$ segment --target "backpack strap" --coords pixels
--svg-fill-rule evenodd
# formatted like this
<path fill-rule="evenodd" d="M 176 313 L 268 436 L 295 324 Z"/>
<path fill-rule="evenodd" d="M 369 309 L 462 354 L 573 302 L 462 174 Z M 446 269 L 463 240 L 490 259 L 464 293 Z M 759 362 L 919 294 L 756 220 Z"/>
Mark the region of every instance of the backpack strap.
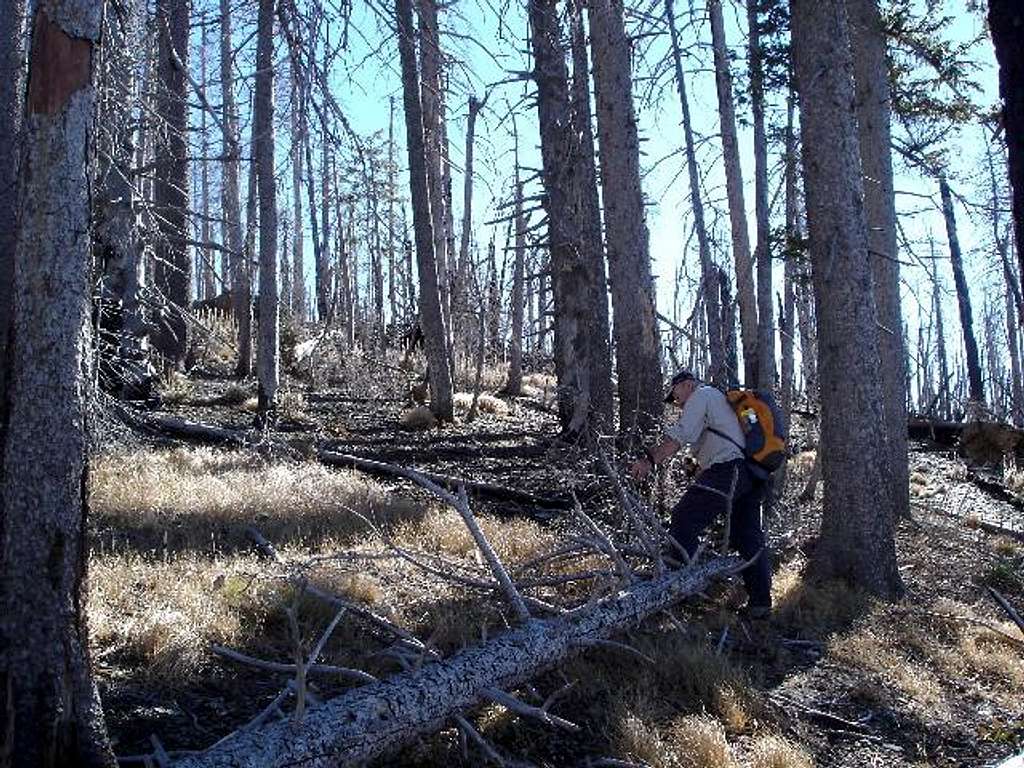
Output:
<path fill-rule="evenodd" d="M 740 449 L 744 456 L 746 455 L 746 446 L 742 444 L 723 432 L 711 426 L 707 426 L 705 429 L 730 442 Z"/>

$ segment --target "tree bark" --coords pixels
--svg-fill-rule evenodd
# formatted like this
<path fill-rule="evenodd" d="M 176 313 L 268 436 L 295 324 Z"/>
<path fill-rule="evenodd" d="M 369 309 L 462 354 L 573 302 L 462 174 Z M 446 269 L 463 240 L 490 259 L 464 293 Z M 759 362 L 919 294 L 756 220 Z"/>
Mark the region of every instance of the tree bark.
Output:
<path fill-rule="evenodd" d="M 989 0 L 988 21 L 999 69 L 999 90 L 1003 101 L 1002 120 L 1005 129 L 1009 160 L 1009 175 L 1012 191 L 1012 207 L 1020 275 L 1024 276 L 1024 192 L 1024 10 L 1017 0 Z M 1017 318 L 1024 328 L 1024 314 Z"/>
<path fill-rule="evenodd" d="M 427 178 L 437 276 L 444 327 L 447 333 L 451 333 L 450 277 L 449 272 L 453 267 L 449 262 L 445 232 L 445 194 L 442 161 L 446 153 L 442 143 L 445 133 L 443 129 L 443 65 L 440 47 L 437 0 L 417 0 L 416 5 L 419 17 L 420 92 Z M 450 338 L 446 338 L 451 356 Z"/>
<path fill-rule="evenodd" d="M 36 766 L 114 766 L 98 694 L 91 675 L 85 610 L 88 518 L 86 435 L 91 358 L 90 319 L 90 182 L 88 168 L 94 113 L 93 63 L 100 34 L 101 4 L 66 1 L 42 4 L 35 10 L 23 128 L 24 152 L 19 200 L 20 224 L 15 246 L 11 334 L 0 367 L 8 371 L 10 385 L 0 406 L 5 422 L 0 424 L 0 709 L 4 719 L 0 748 L 6 763 Z"/>
<path fill-rule="evenodd" d="M 523 358 L 524 288 L 525 239 L 526 222 L 523 213 L 523 184 L 520 176 L 519 153 L 519 138 L 514 112 L 512 116 L 514 151 L 515 196 L 514 205 L 514 218 L 515 236 L 511 309 L 510 350 L 508 375 L 505 391 L 508 395 L 516 396 L 521 395 Z"/>
<path fill-rule="evenodd" d="M 470 236 L 472 227 L 472 206 L 474 143 L 476 120 L 483 103 L 471 94 L 468 101 L 468 111 L 464 176 L 463 215 L 457 273 L 460 279 L 456 282 L 462 283 L 468 273 Z M 457 312 L 468 308 L 468 303 L 465 308 L 461 306 L 461 302 L 452 300 Z M 466 289 L 467 285 L 459 285 L 457 293 L 460 297 Z"/>
<path fill-rule="evenodd" d="M 721 4 L 721 0 L 709 0 L 708 5 L 712 38 L 722 142 L 734 259 L 744 364 L 744 381 L 751 384 L 757 381 L 758 320 L 742 174 L 738 143 L 732 83 Z"/>
<path fill-rule="evenodd" d="M 951 417 L 950 400 L 950 394 L 951 376 L 949 371 L 947 351 L 946 347 L 941 296 L 941 288 L 939 280 L 937 263 L 935 255 L 934 242 L 931 242 L 931 262 L 934 266 L 931 276 L 933 285 L 932 298 L 933 311 L 936 325 L 936 352 L 938 360 L 938 374 L 937 399 L 940 416 L 947 419 Z"/>
<path fill-rule="evenodd" d="M 155 244 L 156 258 L 153 284 L 167 304 L 153 342 L 156 350 L 163 355 L 166 367 L 184 366 L 187 352 L 187 326 L 183 311 L 189 307 L 192 275 L 192 265 L 186 242 L 190 238 L 187 214 L 189 199 L 189 172 L 187 139 L 188 119 L 187 67 L 189 60 L 189 36 L 190 0 L 158 0 L 156 20 L 159 35 L 157 113 L 164 126 L 165 144 L 155 149 L 154 211 L 160 224 L 161 236 Z"/>
<path fill-rule="evenodd" d="M 964 342 L 970 399 L 981 406 L 986 403 L 978 349 L 973 326 L 973 315 L 967 281 L 964 273 L 955 217 L 950 190 L 944 174 L 940 173 L 939 178 L 940 193 L 950 252 L 950 260 L 953 273 Z"/>
<path fill-rule="evenodd" d="M 892 488 L 896 514 L 905 517 L 910 515 L 908 446 L 905 426 L 907 422 L 906 348 L 902 332 L 903 320 L 900 298 L 900 282 L 891 150 L 891 99 L 888 75 L 885 31 L 876 0 L 847 0 L 856 87 L 857 112 L 869 249 L 878 319 L 878 346 L 881 364 L 878 374 L 881 380 L 883 395 L 883 417 L 889 439 L 887 462 L 892 469 Z"/>
<path fill-rule="evenodd" d="M 417 669 L 349 691 L 308 712 L 300 724 L 286 721 L 258 729 L 240 732 L 213 749 L 181 761 L 180 768 L 226 768 L 243 764 L 255 768 L 295 764 L 313 767 L 360 764 L 392 752 L 419 736 L 434 732 L 450 718 L 486 701 L 486 689 L 513 689 L 580 652 L 584 648 L 665 609 L 687 595 L 694 594 L 735 566 L 727 559 L 717 559 L 691 569 L 672 571 L 660 578 L 642 582 L 598 603 L 594 608 L 547 620 L 533 619 L 487 643 L 469 647 L 450 659 L 425 664 Z"/>
<path fill-rule="evenodd" d="M 757 367 L 757 386 L 770 392 L 775 386 L 774 312 L 773 308 L 772 265 L 769 239 L 770 235 L 768 189 L 767 139 L 765 129 L 765 109 L 763 59 L 760 40 L 759 4 L 764 0 L 746 0 L 748 23 L 748 45 L 751 107 L 752 113 L 755 167 L 755 203 L 757 234 L 755 257 L 757 268 L 758 342 Z"/>
<path fill-rule="evenodd" d="M 411 0 L 395 0 L 399 52 L 401 62 L 411 197 L 412 201 L 417 262 L 420 286 L 420 316 L 428 361 L 432 411 L 440 421 L 450 421 L 453 417 L 452 385 L 444 315 L 442 311 L 438 272 L 434 250 L 435 244 L 427 179 L 422 114 L 414 44 Z"/>
<path fill-rule="evenodd" d="M 24 30 L 26 18 L 24 0 L 11 0 L 0 16 L 0 360 L 3 360 L 8 339 L 12 309 L 14 262 L 17 228 L 18 174 L 21 149 L 21 130 L 25 66 Z M 7 374 L 4 366 L 0 365 L 0 403 L 4 396 Z"/>
<path fill-rule="evenodd" d="M 849 31 L 844 0 L 794 0 L 792 7 L 792 45 L 800 98 L 805 187 L 819 333 L 819 364 L 821 408 L 821 441 L 819 446 L 825 490 L 821 536 L 813 558 L 814 571 L 826 577 L 841 577 L 881 597 L 894 598 L 903 592 L 895 554 L 893 501 L 886 489 L 890 477 L 884 462 L 866 461 L 865 457 L 889 450 L 882 414 L 883 391 L 876 373 L 880 363 L 866 221 L 864 211 Z M 851 371 L 863 371 L 865 375 L 851 376 Z"/>
<path fill-rule="evenodd" d="M 94 309 L 97 337 L 95 366 L 98 380 L 106 390 L 127 398 L 146 397 L 150 392 L 151 375 L 146 338 L 149 330 L 144 321 L 139 299 L 140 275 L 143 239 L 139 234 L 139 197 L 133 182 L 132 166 L 136 152 L 132 134 L 137 120 L 132 110 L 136 100 L 136 58 L 142 25 L 141 9 L 128 5 L 121 14 L 105 14 L 103 34 L 104 43 L 98 57 L 99 105 L 97 111 L 96 132 L 99 148 L 97 152 L 93 202 L 94 234 L 93 250 L 102 276 Z"/>
<path fill-rule="evenodd" d="M 293 264 L 292 297 L 293 310 L 296 316 L 302 320 L 306 319 L 306 300 L 304 274 L 304 244 L 302 220 L 303 135 L 304 125 L 304 112 L 301 108 L 300 90 L 298 66 L 293 60 L 290 64 L 291 133 L 292 189 L 292 260 Z"/>
<path fill-rule="evenodd" d="M 639 143 L 633 102 L 629 44 L 625 33 L 622 0 L 595 0 L 590 7 L 591 36 L 606 234 L 614 319 L 614 334 L 619 400 L 619 429 L 621 433 L 648 432 L 659 425 L 663 407 L 660 344 L 656 322 L 656 306 L 639 163 Z"/>
<path fill-rule="evenodd" d="M 202 289 L 203 298 L 210 299 L 216 295 L 214 258 L 213 251 L 207 244 L 212 243 L 209 191 L 209 140 L 207 128 L 207 84 L 208 80 L 206 27 L 204 26 L 201 34 L 200 47 L 200 83 L 199 98 L 202 105 L 200 112 L 201 159 L 200 163 L 202 206 L 201 241 L 205 244 L 199 248 L 202 262 L 200 285 Z"/>
<path fill-rule="evenodd" d="M 780 323 L 781 349 L 782 353 L 781 368 L 781 406 L 788 423 L 791 423 L 792 405 L 794 397 L 794 360 L 795 308 L 796 302 L 795 287 L 797 254 L 795 247 L 800 238 L 798 219 L 798 189 L 797 180 L 798 166 L 794 120 L 796 96 L 791 86 L 787 101 L 787 117 L 785 141 L 785 214 L 787 249 L 785 256 L 783 296 Z"/>
<path fill-rule="evenodd" d="M 257 422 L 265 426 L 273 420 L 279 377 L 279 332 L 276 183 L 274 175 L 274 63 L 273 58 L 274 0 L 259 0 L 256 63 L 256 79 L 253 116 L 254 143 L 259 201 L 259 341 L 257 352 L 258 398 Z"/>
<path fill-rule="evenodd" d="M 534 77 L 538 90 L 537 103 L 543 171 L 544 206 L 548 216 L 548 235 L 555 317 L 555 364 L 558 381 L 558 411 L 562 431 L 568 435 L 578 435 L 589 420 L 591 367 L 587 317 L 591 309 L 589 288 L 582 255 L 583 247 L 578 219 L 574 216 L 572 189 L 575 155 L 578 151 L 578 136 L 573 133 L 568 88 L 568 73 L 555 0 L 535 0 L 529 4 L 530 23 L 533 35 Z"/>
<path fill-rule="evenodd" d="M 590 406 L 597 428 L 605 432 L 614 431 L 614 404 L 608 297 L 608 284 L 596 166 L 596 158 L 590 99 L 590 69 L 585 30 L 582 0 L 572 0 L 570 6 L 570 40 L 573 66 L 570 93 L 571 118 L 578 146 L 573 172 L 576 215 L 581 231 L 581 241 L 584 248 L 583 259 L 588 290 L 591 294 L 591 310 L 587 316 L 587 334 L 590 347 Z"/>
<path fill-rule="evenodd" d="M 230 0 L 220 0 L 220 66 L 222 103 L 221 114 L 223 164 L 221 199 L 222 211 L 225 221 L 226 244 L 229 254 L 233 311 L 239 330 L 236 376 L 247 377 L 252 370 L 251 347 L 251 309 L 248 267 L 243 252 L 240 201 L 240 168 L 241 158 L 237 107 L 234 89 L 232 46 L 232 27 Z"/>

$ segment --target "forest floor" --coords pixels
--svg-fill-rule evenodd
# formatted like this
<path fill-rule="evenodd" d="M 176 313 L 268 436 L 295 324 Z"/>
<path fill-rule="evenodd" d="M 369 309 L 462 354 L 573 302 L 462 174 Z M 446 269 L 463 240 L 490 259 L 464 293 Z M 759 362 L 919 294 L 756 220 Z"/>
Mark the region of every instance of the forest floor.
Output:
<path fill-rule="evenodd" d="M 487 369 L 479 418 L 466 423 L 467 398 L 460 396 L 456 424 L 416 431 L 406 398 L 409 377 L 395 365 L 367 357 L 287 380 L 275 437 L 291 446 L 288 456 L 258 443 L 240 448 L 214 448 L 104 418 L 91 464 L 92 525 L 89 608 L 95 665 L 115 750 L 121 756 L 150 754 L 156 736 L 168 752 L 202 749 L 251 720 L 288 684 L 289 676 L 229 660 L 218 647 L 289 665 L 313 645 L 336 612 L 301 588 L 307 582 L 356 602 L 416 634 L 446 655 L 501 630 L 507 619 L 496 596 L 426 574 L 411 558 L 469 577 L 486 573 L 458 514 L 424 491 L 399 478 L 326 467 L 309 456 L 318 448 L 475 480 L 514 492 L 475 495 L 472 506 L 494 547 L 512 571 L 556 547 L 571 525 L 562 511 L 573 490 L 592 517 L 612 529 L 621 521 L 614 496 L 593 455 L 557 443 L 550 376 L 530 375 L 522 398 L 500 398 L 501 371 Z M 987 587 L 997 588 L 1019 611 L 1024 605 L 1024 540 L 984 530 L 978 523 L 1021 524 L 1022 507 L 975 485 L 958 455 L 915 445 L 911 457 L 912 519 L 900 522 L 897 546 L 907 596 L 895 604 L 880 603 L 838 584 L 811 583 L 802 577 L 820 517 L 820 498 L 803 504 L 796 499 L 814 454 L 800 453 L 791 463 L 787 487 L 769 522 L 775 557 L 775 612 L 770 622 L 743 623 L 734 614 L 743 589 L 730 584 L 617 638 L 646 657 L 611 648 L 591 650 L 533 682 L 542 698 L 570 683 L 552 711 L 581 725 L 579 733 L 553 730 L 488 704 L 472 714 L 477 730 L 504 755 L 544 766 L 635 764 L 655 766 L 988 766 L 1024 749 L 1024 637 L 991 599 Z M 251 429 L 254 390 L 239 386 L 214 366 L 165 383 L 162 413 L 242 431 Z M 325 647 L 320 662 L 386 675 L 396 670 L 380 632 L 346 616 Z M 401 766 L 476 766 L 487 760 L 473 743 L 464 752 L 455 725 L 378 764 Z M 675 466 L 649 491 L 652 506 L 665 513 L 689 479 Z M 311 675 L 308 693 L 322 700 L 355 684 L 342 676 Z M 275 546 L 279 560 L 262 557 L 247 532 L 252 526 Z M 589 563 L 553 563 L 549 575 L 567 575 Z M 797 448 L 813 445 L 812 428 L 798 429 Z M 547 590 L 588 590 L 571 581 Z M 469 373 L 461 372 L 459 389 L 469 389 Z"/>

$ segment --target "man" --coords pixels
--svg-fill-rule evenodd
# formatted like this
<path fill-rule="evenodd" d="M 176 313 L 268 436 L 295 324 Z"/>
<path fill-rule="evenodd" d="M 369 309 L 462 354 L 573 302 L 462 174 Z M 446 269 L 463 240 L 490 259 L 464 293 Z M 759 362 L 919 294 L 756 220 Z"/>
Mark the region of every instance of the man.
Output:
<path fill-rule="evenodd" d="M 644 455 L 631 465 L 631 476 L 637 481 L 643 479 L 655 466 L 664 462 L 684 445 L 693 445 L 701 471 L 671 512 L 670 535 L 692 556 L 696 550 L 700 533 L 718 516 L 725 513 L 731 501 L 726 497 L 732 492 L 731 504 L 730 545 L 747 561 L 754 560 L 742 572 L 749 603 L 741 612 L 751 619 L 769 618 L 771 610 L 771 568 L 761 521 L 762 481 L 752 474 L 742 449 L 745 439 L 735 412 L 720 390 L 701 384 L 689 371 L 681 371 L 672 378 L 665 401 L 682 409 L 678 422 L 667 428 L 661 442 L 644 449 Z"/>

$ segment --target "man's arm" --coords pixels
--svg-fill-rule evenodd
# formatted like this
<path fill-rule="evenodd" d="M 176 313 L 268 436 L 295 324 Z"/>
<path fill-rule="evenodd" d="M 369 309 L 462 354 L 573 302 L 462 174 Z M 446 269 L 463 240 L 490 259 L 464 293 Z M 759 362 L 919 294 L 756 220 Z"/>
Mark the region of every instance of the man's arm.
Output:
<path fill-rule="evenodd" d="M 654 466 L 662 463 L 680 449 L 681 445 L 677 441 L 666 435 L 657 444 L 644 448 L 644 455 L 636 460 L 630 467 L 631 477 L 636 481 L 640 480 L 650 472 Z"/>

